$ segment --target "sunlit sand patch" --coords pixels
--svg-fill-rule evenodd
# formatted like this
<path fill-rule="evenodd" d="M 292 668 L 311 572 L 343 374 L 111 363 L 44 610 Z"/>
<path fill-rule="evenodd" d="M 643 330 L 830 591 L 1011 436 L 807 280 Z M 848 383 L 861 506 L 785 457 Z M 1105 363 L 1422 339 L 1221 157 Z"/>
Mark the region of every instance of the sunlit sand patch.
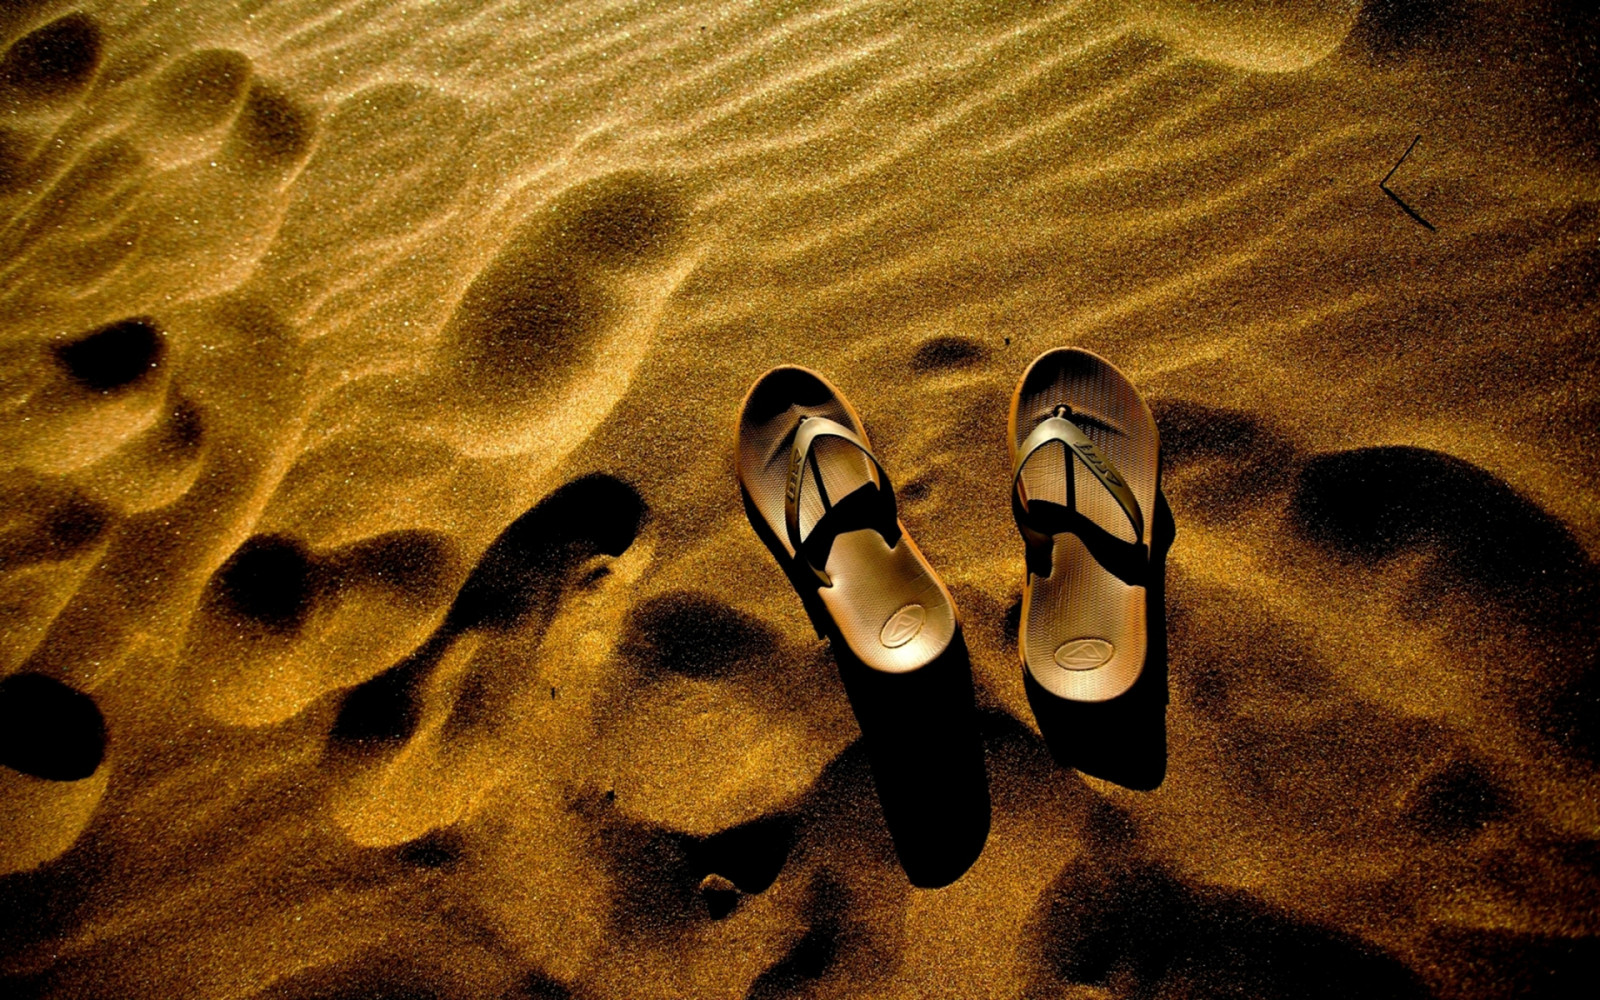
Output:
<path fill-rule="evenodd" d="M 1347 38 L 1361 9 L 1360 0 L 1305 0 L 1296 3 L 1277 0 L 1247 0 L 1243 3 L 1214 0 L 1164 0 L 1145 15 L 1152 30 L 1197 57 L 1248 70 L 1262 72 L 1292 72 L 1306 68 L 1335 52 Z"/>
<path fill-rule="evenodd" d="M 105 767 L 89 778 L 72 782 L 50 781 L 15 772 L 8 768 L 0 768 L 0 795 L 7 804 L 0 824 L 0 874 L 30 870 L 55 858 L 67 850 L 88 825 L 106 790 L 111 772 Z"/>
<path fill-rule="evenodd" d="M 763 707 L 744 703 L 737 693 L 690 680 L 674 679 L 649 692 L 629 707 L 622 723 L 606 735 L 604 748 L 614 780 L 618 808 L 627 815 L 658 824 L 687 827 L 691 832 L 711 832 L 793 804 L 838 748 L 818 744 L 802 720 L 789 721 Z"/>

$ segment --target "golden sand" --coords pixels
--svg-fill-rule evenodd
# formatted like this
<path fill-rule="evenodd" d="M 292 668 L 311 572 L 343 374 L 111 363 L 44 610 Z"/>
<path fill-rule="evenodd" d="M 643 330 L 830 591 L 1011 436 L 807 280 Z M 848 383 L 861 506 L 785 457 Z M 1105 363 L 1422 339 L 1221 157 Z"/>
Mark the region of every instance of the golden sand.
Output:
<path fill-rule="evenodd" d="M 19 0 L 0 8 L 0 707 L 0 991 L 59 998 L 353 998 L 1571 996 L 1596 954 L 1600 891 L 1600 612 L 1598 25 L 1575 4 L 1417 0 L 691 4 L 642 2 Z M 900 491 L 902 518 L 961 606 L 983 722 L 994 824 L 982 858 L 949 888 L 913 889 L 895 857 L 833 658 L 744 517 L 731 465 L 734 411 L 755 376 L 785 361 L 820 369 L 857 404 Z M 1094 349 L 1128 372 L 1157 412 L 1178 536 L 1169 561 L 1170 696 L 1167 780 L 1138 793 L 1052 763 L 1026 701 L 1014 642 L 1023 553 L 1007 509 L 1006 400 L 1029 359 L 1063 343 Z"/>

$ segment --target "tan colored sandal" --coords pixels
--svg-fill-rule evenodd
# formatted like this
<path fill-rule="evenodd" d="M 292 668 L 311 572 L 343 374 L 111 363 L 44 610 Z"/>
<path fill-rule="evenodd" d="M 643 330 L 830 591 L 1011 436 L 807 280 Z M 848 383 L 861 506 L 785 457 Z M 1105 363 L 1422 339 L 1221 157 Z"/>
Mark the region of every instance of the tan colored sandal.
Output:
<path fill-rule="evenodd" d="M 739 416 L 736 467 L 750 521 L 795 585 L 818 633 L 845 647 L 870 670 L 893 674 L 911 672 L 935 660 L 951 645 L 957 630 L 957 609 L 947 589 L 899 522 L 891 481 L 873 453 L 857 413 L 834 386 L 816 372 L 785 365 L 761 375 L 744 399 Z"/>
<path fill-rule="evenodd" d="M 1026 569 L 1018 646 L 1025 670 L 1043 689 L 1058 698 L 1079 702 L 1103 702 L 1129 691 L 1141 675 L 1153 643 L 1147 591 L 1158 561 L 1152 559 L 1160 484 L 1160 442 L 1153 415 L 1132 384 L 1115 366 L 1089 351 L 1062 347 L 1039 356 L 1022 376 L 1013 397 L 1009 419 L 1013 513 L 1026 545 Z"/>

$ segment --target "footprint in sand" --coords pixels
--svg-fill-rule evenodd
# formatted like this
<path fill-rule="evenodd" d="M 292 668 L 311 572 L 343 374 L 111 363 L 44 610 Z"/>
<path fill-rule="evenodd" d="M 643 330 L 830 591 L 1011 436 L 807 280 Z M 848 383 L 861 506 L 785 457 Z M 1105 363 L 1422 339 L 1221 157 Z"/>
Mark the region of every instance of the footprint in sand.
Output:
<path fill-rule="evenodd" d="M 613 686 L 597 713 L 597 740 L 593 755 L 595 783 L 613 792 L 616 811 L 631 820 L 697 835 L 733 827 L 775 810 L 780 811 L 805 794 L 825 767 L 858 735 L 836 673 L 821 650 L 790 641 L 761 620 L 705 593 L 677 592 L 656 597 L 635 607 L 608 671 Z"/>
<path fill-rule="evenodd" d="M 1478 683 L 1517 707 L 1529 723 L 1564 744 L 1580 748 L 1592 762 L 1600 755 L 1600 723 L 1592 709 L 1600 692 L 1600 570 L 1564 524 L 1492 474 L 1460 459 L 1426 449 L 1396 446 L 1368 448 L 1311 456 L 1299 467 L 1290 499 L 1291 520 L 1300 532 L 1328 552 L 1382 578 L 1394 566 L 1421 558 L 1400 601 L 1406 615 L 1421 622 L 1449 613 L 1444 606 L 1467 605 L 1454 622 L 1469 622 Z"/>
<path fill-rule="evenodd" d="M 896 925 L 894 904 L 882 898 L 870 900 L 831 871 L 824 870 L 812 879 L 798 913 L 805 929 L 778 958 L 757 976 L 745 994 L 747 1000 L 774 1000 L 817 993 L 844 996 L 855 995 L 890 976 L 904 948 L 903 933 Z"/>
<path fill-rule="evenodd" d="M 265 161 L 294 158 L 309 136 L 309 121 L 302 122 L 299 140 L 285 139 L 275 143 L 276 149 L 252 150 L 251 146 L 260 147 L 262 128 L 262 94 L 272 93 L 265 83 L 253 79 L 254 69 L 250 59 L 240 52 L 226 49 L 203 49 L 182 55 L 165 66 L 148 84 L 146 98 L 136 114 L 131 135 L 156 162 L 175 166 L 207 154 L 214 161 L 224 126 L 232 124 L 233 162 L 248 165 L 253 173 Z M 297 109 L 296 118 L 307 117 Z"/>
<path fill-rule="evenodd" d="M 330 689 L 365 680 L 377 665 L 412 648 L 438 620 L 449 587 L 459 575 L 454 547 L 446 536 L 427 531 L 396 531 L 370 537 L 324 552 L 314 552 L 290 536 L 256 534 L 239 547 L 214 574 L 191 624 L 181 660 L 200 707 L 211 717 L 234 725 L 261 726 L 289 719 Z"/>
<path fill-rule="evenodd" d="M 1442 838 L 1489 821 L 1495 809 L 1472 811 L 1468 802 L 1476 793 L 1497 804 L 1506 799 L 1488 777 L 1488 764 L 1453 726 L 1400 712 L 1361 696 L 1318 651 L 1323 648 L 1309 632 L 1265 610 L 1247 598 L 1200 581 L 1185 579 L 1181 598 L 1170 605 L 1171 658 L 1178 708 L 1187 718 L 1174 724 L 1207 729 L 1214 751 L 1179 764 L 1186 773 L 1230 776 L 1228 795 L 1246 797 L 1259 820 L 1322 831 L 1329 850 L 1401 850 L 1415 842 L 1415 833 Z"/>
<path fill-rule="evenodd" d="M 106 752 L 107 732 L 105 721 L 93 698 L 53 678 L 26 671 L 0 679 L 0 793 L 8 805 L 0 819 L 0 874 L 29 870 L 61 854 L 77 839 L 104 793 L 107 781 L 102 762 Z"/>
<path fill-rule="evenodd" d="M 585 831 L 570 818 L 570 772 L 580 772 L 590 726 L 588 711 L 627 606 L 624 597 L 650 562 L 652 545 L 637 543 L 648 509 L 634 488 L 608 475 L 592 474 L 568 482 L 509 524 L 483 553 L 448 605 L 433 616 L 434 629 L 377 676 L 328 697 L 307 716 L 330 726 L 324 761 L 334 783 L 325 807 L 338 827 L 356 847 L 391 852 L 399 865 L 415 873 L 438 873 L 465 900 L 510 899 L 560 886 L 560 894 L 531 913 L 519 905 L 494 906 L 493 920 L 518 939 L 520 959 L 544 971 L 520 983 L 567 981 L 579 971 L 575 959 L 601 945 L 593 915 L 606 909 L 604 884 L 573 873 L 593 868 Z M 299 568 L 315 558 L 292 552 L 274 556 L 285 567 L 279 573 L 307 591 L 317 573 Z M 298 611 L 299 602 L 268 603 L 257 616 L 314 622 L 318 610 Z M 258 685 L 275 683 L 270 674 L 258 674 Z"/>
<path fill-rule="evenodd" d="M 761 901 L 778 912 L 788 933 L 751 958 L 762 971 L 749 983 L 744 995 L 753 999 L 805 995 L 864 996 L 894 977 L 909 950 L 905 923 L 908 908 L 914 895 L 897 858 L 882 817 L 864 745 L 858 740 L 831 762 L 783 822 L 796 824 L 795 838 L 777 877 Z M 740 906 L 729 920 L 745 916 L 743 893 Z"/>
<path fill-rule="evenodd" d="M 1600 571 L 1565 524 L 1490 472 L 1443 453 L 1415 447 L 1385 446 L 1309 455 L 1259 417 L 1182 400 L 1161 400 L 1154 406 L 1162 431 L 1164 460 L 1185 519 L 1219 527 L 1265 513 L 1283 519 L 1292 545 L 1310 545 L 1319 564 L 1328 562 L 1368 590 L 1395 590 L 1398 613 L 1410 624 L 1427 629 L 1434 620 L 1479 623 L 1472 659 L 1486 666 L 1472 682 L 1522 707 L 1527 717 L 1593 751 L 1598 733 L 1578 709 L 1595 689 Z M 1464 601 L 1472 611 L 1453 617 L 1449 609 Z"/>
<path fill-rule="evenodd" d="M 447 362 L 478 392 L 500 405 L 545 396 L 574 372 L 592 367 L 625 306 L 608 279 L 621 270 L 650 263 L 667 253 L 684 225 L 683 210 L 665 185 L 646 174 L 611 175 L 575 188 L 513 236 L 468 288 L 444 334 Z"/>
<path fill-rule="evenodd" d="M 100 294 L 185 299 L 248 285 L 270 244 L 284 208 L 285 189 L 305 162 L 320 131 L 316 111 L 277 85 L 256 75 L 251 61 L 240 52 L 224 49 L 201 49 L 174 59 L 150 81 L 146 98 L 126 136 L 143 152 L 153 170 L 127 220 L 101 241 L 136 247 L 136 256 L 97 285 Z M 288 313 L 291 303 L 275 301 L 275 309 Z"/>
<path fill-rule="evenodd" d="M 126 213 L 129 205 L 137 199 L 151 172 L 137 148 L 123 138 L 113 136 L 83 151 L 57 178 L 32 177 L 30 185 L 46 189 L 45 195 L 23 204 L 11 224 L 0 237 L 0 282 L 6 287 L 5 304 L 10 311 L 27 315 L 35 329 L 52 332 L 79 326 L 86 317 L 126 307 L 127 302 L 147 301 L 141 295 L 92 295 L 102 280 L 137 255 L 137 235 Z"/>
<path fill-rule="evenodd" d="M 630 385 L 634 371 L 650 349 L 669 298 L 694 261 L 687 249 L 689 204 L 674 183 L 649 173 L 623 172 L 580 183 L 555 196 L 512 231 L 466 289 L 440 331 L 428 369 L 410 379 L 388 376 L 353 382 L 327 405 L 345 421 L 400 418 L 414 425 L 417 436 L 437 437 L 471 458 L 517 456 L 535 461 L 520 474 L 537 480 L 600 425 Z M 286 248 L 276 279 L 294 296 L 314 297 L 321 260 Z M 394 294 L 413 297 L 436 284 L 400 281 Z M 356 254 L 373 235 L 359 226 L 349 237 Z M 435 311 L 432 301 L 407 304 L 410 313 Z"/>
<path fill-rule="evenodd" d="M 1600 683 L 1596 660 L 1600 572 L 1565 525 L 1494 475 L 1461 460 L 1427 449 L 1391 446 L 1312 455 L 1254 416 L 1175 399 L 1156 404 L 1172 495 L 1185 520 L 1223 531 L 1247 516 L 1256 525 L 1252 537 L 1271 545 L 1264 532 L 1279 521 L 1287 531 L 1280 550 L 1308 549 L 1305 558 L 1351 584 L 1354 593 L 1384 594 L 1395 618 L 1422 638 L 1448 619 L 1454 632 L 1438 641 L 1461 646 L 1448 661 L 1451 676 L 1432 679 L 1517 708 L 1527 726 L 1594 754 L 1600 732 L 1584 710 Z M 1377 662 L 1390 655 L 1381 641 L 1369 653 Z M 1462 622 L 1476 623 L 1471 636 L 1458 637 Z"/>
<path fill-rule="evenodd" d="M 133 317 L 61 339 L 24 345 L 18 356 L 17 395 L 0 440 L 17 465 L 0 476 L 0 508 L 4 517 L 5 554 L 0 560 L 0 618 L 9 641 L 0 660 L 10 667 L 32 654 L 93 561 L 105 550 L 102 544 L 129 515 L 166 504 L 187 490 L 198 470 L 204 430 L 198 410 L 171 389 L 166 335 L 150 317 Z"/>
<path fill-rule="evenodd" d="M 92 698 L 54 679 L 31 673 L 18 673 L 0 680 L 0 765 L 34 777 L 61 782 L 82 780 L 94 774 L 103 759 L 106 739 L 105 723 Z"/>
<path fill-rule="evenodd" d="M 183 55 L 165 67 L 151 84 L 140 117 L 146 133 L 154 132 L 170 137 L 202 133 L 221 125 L 235 114 L 247 93 L 254 93 L 258 110 L 247 116 L 249 123 L 240 122 L 241 132 L 260 128 L 260 91 L 251 91 L 253 67 L 248 57 L 239 52 L 226 49 L 204 49 Z"/>
<path fill-rule="evenodd" d="M 830 995 L 857 995 L 895 970 L 906 944 L 903 925 L 909 888 L 883 822 L 864 749 L 858 740 L 845 746 L 797 795 L 736 825 L 692 835 L 673 825 L 627 815 L 619 792 L 577 802 L 568 821 L 581 823 L 592 858 L 606 874 L 607 949 L 619 954 L 664 947 L 684 969 L 707 969 L 706 977 L 682 984 L 690 994 L 781 998 L 820 988 Z M 731 936 L 750 943 L 743 969 L 718 971 L 713 959 Z M 725 756 L 736 756 L 746 733 L 738 729 L 713 741 Z M 627 993 L 625 981 L 605 980 L 585 984 L 596 996 Z M 695 775 L 674 778 L 690 793 L 713 794 L 720 790 L 695 784 Z M 826 663 L 807 668 L 826 676 Z"/>
<path fill-rule="evenodd" d="M 436 631 L 410 656 L 349 692 L 343 699 L 332 734 L 335 743 L 355 747 L 392 745 L 411 738 L 422 713 L 421 688 L 452 646 L 476 632 L 505 632 L 515 629 L 536 639 L 553 616 L 573 568 L 596 556 L 620 557 L 634 542 L 647 510 L 635 491 L 617 479 L 596 474 L 566 484 L 508 526 L 482 556 L 461 587 Z M 477 689 L 489 682 L 468 677 L 469 688 Z"/>
<path fill-rule="evenodd" d="M 0 653 L 0 674 L 21 665 L 42 640 L 49 625 L 72 595 L 86 566 L 101 550 L 109 529 L 118 519 L 115 511 L 60 477 L 43 475 L 24 469 L 12 469 L 0 477 L 0 631 L 7 639 Z"/>
<path fill-rule="evenodd" d="M 316 134 L 316 114 L 270 82 L 255 78 L 249 58 L 231 50 L 207 49 L 180 56 L 156 72 L 126 128 L 82 150 L 53 146 L 36 125 L 7 132 L 0 141 L 0 194 L 25 187 L 38 195 L 20 203 L 0 242 L 0 277 L 7 279 L 7 304 L 65 326 L 90 295 L 95 303 L 168 303 L 234 287 L 246 278 L 270 238 L 282 205 L 281 184 L 305 157 Z"/>
<path fill-rule="evenodd" d="M 302 158 L 309 149 L 316 132 L 314 114 L 292 96 L 266 81 L 251 82 L 222 153 L 250 173 L 264 176 L 285 172 Z"/>
<path fill-rule="evenodd" d="M 158 367 L 165 352 L 163 335 L 153 320 L 146 317 L 137 317 L 116 322 L 77 338 L 57 344 L 53 349 L 54 356 L 70 379 L 85 388 L 105 393 L 127 388 L 145 379 Z"/>
<path fill-rule="evenodd" d="M 0 522 L 0 574 L 42 563 L 57 563 L 82 554 L 100 540 L 113 518 L 112 512 L 58 478 L 11 471 L 0 484 L 0 511 L 4 512 L 4 522 Z"/>
<path fill-rule="evenodd" d="M 469 454 L 498 454 L 539 445 L 558 455 L 586 437 L 606 417 L 648 349 L 668 295 L 687 270 L 677 253 L 687 226 L 687 206 L 672 185 L 648 173 L 620 173 L 599 178 L 567 190 L 514 234 L 470 285 L 443 332 L 438 367 L 448 373 L 451 410 L 464 410 L 467 418 L 456 439 Z"/>
<path fill-rule="evenodd" d="M 340 826 L 358 844 L 391 849 L 415 868 L 438 871 L 493 895 L 511 890 L 478 884 L 513 877 L 518 892 L 559 893 L 523 932 L 539 939 L 531 953 L 571 956 L 587 947 L 624 948 L 671 933 L 688 949 L 713 946 L 695 937 L 708 921 L 738 920 L 749 900 L 778 893 L 757 919 L 775 924 L 766 944 L 761 995 L 811 980 L 869 981 L 889 951 L 902 877 L 875 805 L 875 791 L 861 753 L 846 751 L 856 736 L 849 708 L 820 649 L 790 643 L 757 619 L 701 592 L 668 592 L 631 609 L 624 599 L 651 559 L 651 544 L 638 539 L 648 511 L 634 489 L 607 475 L 589 475 L 564 485 L 506 528 L 474 567 L 435 632 L 392 668 L 342 695 L 330 735 L 328 764 L 346 777 L 329 805 Z M 873 906 L 832 905 L 856 889 L 828 888 L 820 868 L 840 845 L 872 856 L 848 877 L 873 882 Z M 811 930 L 798 933 L 786 913 L 797 908 Z M 585 984 L 605 996 L 624 984 Z M 291 621 L 297 612 L 287 606 L 272 612 Z M 502 919 L 525 924 L 527 913 L 507 914 Z M 574 869 L 595 873 L 573 883 Z"/>
<path fill-rule="evenodd" d="M 19 371 L 16 402 L 5 430 L 0 432 L 0 443 L 24 465 L 38 471 L 65 472 L 82 468 L 109 455 L 158 422 L 167 392 L 164 336 L 153 320 L 143 316 L 120 320 L 92 330 L 38 345 L 34 362 Z"/>
<path fill-rule="evenodd" d="M 0 99 L 11 96 L 33 101 L 47 101 L 77 92 L 89 83 L 100 63 L 102 52 L 102 35 L 96 22 L 86 14 L 74 12 L 35 29 L 13 43 L 0 59 Z"/>
<path fill-rule="evenodd" d="M 686 968 L 716 969 L 711 958 L 732 933 L 759 942 L 746 965 L 758 974 L 734 970 L 681 986 L 689 994 L 776 997 L 816 988 L 854 995 L 892 970 L 904 945 L 902 924 L 908 885 L 884 824 L 878 794 L 848 701 L 826 650 L 807 641 L 795 642 L 757 617 L 704 592 L 673 591 L 643 601 L 628 614 L 623 637 L 605 665 L 605 687 L 596 703 L 579 784 L 589 790 L 571 809 L 607 878 L 608 948 L 622 954 L 644 947 L 667 947 Z M 625 982 L 589 983 L 599 996 L 627 990 Z M 729 922 L 725 933 L 707 922 Z"/>
<path fill-rule="evenodd" d="M 131 317 L 41 345 L 39 362 L 22 371 L 22 399 L 0 440 L 29 470 L 49 474 L 71 474 L 99 501 L 124 514 L 151 509 L 172 501 L 192 485 L 204 439 L 204 420 L 199 408 L 172 385 L 167 334 L 151 317 Z"/>
<path fill-rule="evenodd" d="M 527 659 L 536 657 L 551 625 L 560 621 L 564 599 L 619 584 L 610 571 L 631 549 L 647 513 L 644 503 L 631 487 L 609 476 L 594 474 L 569 482 L 511 523 L 483 554 L 431 631 L 388 668 L 339 695 L 330 737 L 329 754 L 358 764 L 356 779 L 337 810 L 346 829 L 361 844 L 400 843 L 456 821 L 479 781 L 493 779 L 493 768 L 450 767 L 464 759 L 493 754 L 492 737 L 507 727 L 523 729 L 538 722 L 528 711 L 553 712 L 561 671 L 584 659 L 583 650 L 553 653 L 561 662 L 542 672 Z M 571 703 L 594 678 L 577 678 L 566 695 Z"/>
<path fill-rule="evenodd" d="M 44 166 L 19 164 L 18 182 L 39 193 L 21 203 L 0 234 L 0 282 L 8 311 L 28 317 L 35 329 L 70 328 L 78 324 L 84 305 L 76 301 L 85 290 L 134 251 L 134 234 L 128 227 L 126 214 L 152 172 L 138 148 L 126 138 L 115 134 L 79 151 L 68 152 Z"/>
<path fill-rule="evenodd" d="M 1172 773 L 1190 776 L 1171 790 L 1174 808 L 1199 808 L 1204 801 L 1238 801 L 1238 830 L 1205 849 L 1267 858 L 1304 854 L 1310 836 L 1331 865 L 1367 866 L 1373 878 L 1427 899 L 1427 887 L 1447 878 L 1467 897 L 1511 882 L 1584 878 L 1587 864 L 1562 844 L 1553 818 L 1571 806 L 1553 798 L 1543 775 L 1593 761 L 1595 667 L 1596 569 L 1564 524 L 1483 468 L 1427 449 L 1388 446 L 1310 455 L 1258 416 L 1167 399 L 1157 406 L 1168 463 L 1167 490 L 1188 529 L 1169 604 L 1174 721 L 1186 759 L 1175 761 Z M 1545 826 L 1545 839 L 1506 844 L 1510 829 Z M 1437 968 L 1458 969 L 1465 954 L 1446 941 Z M 1536 779 L 1507 759 L 1524 756 L 1545 761 Z M 1281 993 L 1300 988 L 1286 982 L 1262 986 Z"/>

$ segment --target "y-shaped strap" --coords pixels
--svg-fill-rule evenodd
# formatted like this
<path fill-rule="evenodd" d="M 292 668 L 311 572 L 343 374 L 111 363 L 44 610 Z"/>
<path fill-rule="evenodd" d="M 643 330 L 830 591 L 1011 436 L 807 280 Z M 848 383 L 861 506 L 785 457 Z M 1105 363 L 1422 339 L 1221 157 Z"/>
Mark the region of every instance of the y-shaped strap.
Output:
<path fill-rule="evenodd" d="M 1098 452 L 1090 438 L 1072 421 L 1061 415 L 1053 415 L 1038 424 L 1019 447 L 1013 473 L 1013 490 L 1025 513 L 1028 509 L 1020 488 L 1022 472 L 1031 456 L 1048 442 L 1059 441 L 1079 457 L 1119 504 L 1133 527 L 1136 546 L 1144 542 L 1144 530 L 1142 512 L 1135 496 L 1113 465 Z M 1067 507 L 1076 510 L 1073 470 L 1074 465 L 1069 455 L 1067 462 Z"/>
<path fill-rule="evenodd" d="M 1150 564 L 1150 547 L 1145 543 L 1141 507 L 1116 468 L 1099 453 L 1082 429 L 1068 419 L 1071 410 L 1064 407 L 1035 427 L 1022 444 L 1014 469 L 1012 500 L 1014 518 L 1026 542 L 1029 572 L 1041 577 L 1053 574 L 1053 536 L 1063 532 L 1074 534 L 1103 568 L 1132 586 L 1145 586 Z M 1041 447 L 1052 441 L 1060 441 L 1066 447 L 1067 505 L 1039 501 L 1039 510 L 1032 509 L 1023 497 L 1021 473 L 1027 462 Z M 1132 523 L 1136 540 L 1130 543 L 1118 538 L 1076 509 L 1073 455 L 1077 455 L 1112 495 Z"/>
<path fill-rule="evenodd" d="M 853 431 L 838 422 L 822 417 L 802 417 L 797 427 L 791 451 L 785 495 L 785 520 L 788 539 L 798 558 L 802 559 L 825 587 L 833 585 L 830 575 L 813 560 L 800 534 L 799 511 L 800 497 L 806 466 L 811 465 L 825 509 L 824 517 L 843 506 L 832 504 L 823 485 L 822 475 L 814 450 L 816 440 L 823 437 L 839 438 L 852 445 L 870 460 L 878 478 L 876 486 L 877 498 L 885 504 L 886 523 L 893 526 L 896 519 L 892 485 L 886 472 L 873 454 Z M 819 536 L 820 520 L 806 540 Z M 827 556 L 825 550 L 821 554 L 824 564 Z M 880 533 L 889 534 L 879 526 Z"/>

